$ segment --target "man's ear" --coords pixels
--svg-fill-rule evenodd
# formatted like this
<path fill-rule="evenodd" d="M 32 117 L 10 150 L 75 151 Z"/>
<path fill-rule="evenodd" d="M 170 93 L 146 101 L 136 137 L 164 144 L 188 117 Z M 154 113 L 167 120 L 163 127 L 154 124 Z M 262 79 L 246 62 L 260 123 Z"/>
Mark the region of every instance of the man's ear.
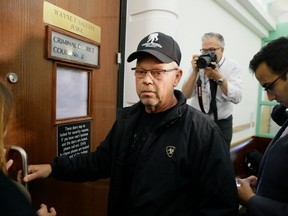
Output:
<path fill-rule="evenodd" d="M 176 87 L 180 81 L 183 73 L 182 71 L 183 70 L 179 68 L 176 73 L 176 74 L 173 86 Z"/>

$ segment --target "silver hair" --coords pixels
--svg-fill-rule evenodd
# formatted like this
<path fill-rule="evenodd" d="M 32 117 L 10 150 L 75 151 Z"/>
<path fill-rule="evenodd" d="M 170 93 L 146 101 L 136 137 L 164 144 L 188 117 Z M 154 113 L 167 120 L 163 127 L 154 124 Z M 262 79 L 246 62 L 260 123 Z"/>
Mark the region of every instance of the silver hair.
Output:
<path fill-rule="evenodd" d="M 202 41 L 208 39 L 212 38 L 216 38 L 219 42 L 219 46 L 224 48 L 225 45 L 224 38 L 221 34 L 212 32 L 208 32 L 210 33 L 205 33 L 202 37 L 201 39 Z"/>

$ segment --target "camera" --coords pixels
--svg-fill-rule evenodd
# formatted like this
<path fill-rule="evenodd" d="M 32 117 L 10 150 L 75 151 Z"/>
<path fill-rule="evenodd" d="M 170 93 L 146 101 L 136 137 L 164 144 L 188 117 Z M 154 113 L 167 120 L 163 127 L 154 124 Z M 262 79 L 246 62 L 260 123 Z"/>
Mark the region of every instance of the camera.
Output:
<path fill-rule="evenodd" d="M 213 69 L 217 68 L 215 67 L 217 66 L 210 63 L 212 62 L 216 62 L 217 60 L 217 55 L 215 53 L 207 52 L 199 56 L 198 61 L 197 59 L 196 63 L 199 69 L 202 69 L 207 67 L 211 67 Z"/>

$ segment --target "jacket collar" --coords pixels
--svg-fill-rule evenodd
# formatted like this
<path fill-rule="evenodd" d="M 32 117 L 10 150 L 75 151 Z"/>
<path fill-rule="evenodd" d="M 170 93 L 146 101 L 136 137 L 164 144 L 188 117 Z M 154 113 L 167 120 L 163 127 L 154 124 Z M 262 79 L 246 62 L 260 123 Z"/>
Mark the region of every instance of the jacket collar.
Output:
<path fill-rule="evenodd" d="M 186 103 L 186 99 L 182 93 L 182 92 L 178 90 L 174 90 L 174 94 L 178 101 L 177 103 L 174 107 L 170 108 L 168 117 L 163 124 L 166 123 L 173 121 L 174 121 L 183 115 L 183 114 L 186 110 L 188 105 Z M 145 108 L 141 101 L 140 101 L 135 104 L 127 108 L 124 108 L 122 115 L 122 119 L 125 120 L 126 120 L 132 116 L 134 116 L 134 114 L 139 113 L 140 110 L 144 110 Z"/>

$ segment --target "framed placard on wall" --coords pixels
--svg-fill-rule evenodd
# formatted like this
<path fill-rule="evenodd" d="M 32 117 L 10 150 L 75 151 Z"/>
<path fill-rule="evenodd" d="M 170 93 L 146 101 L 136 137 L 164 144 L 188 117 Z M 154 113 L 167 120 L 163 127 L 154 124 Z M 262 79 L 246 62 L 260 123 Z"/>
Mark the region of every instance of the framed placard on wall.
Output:
<path fill-rule="evenodd" d="M 57 126 L 57 155 L 60 156 L 65 155 L 71 158 L 79 154 L 84 154 L 90 152 L 91 122 L 92 121 L 82 121 L 84 122 L 79 122 L 61 125 Z"/>
<path fill-rule="evenodd" d="M 53 116 L 54 114 L 55 124 L 57 124 L 77 121 L 81 120 L 92 119 L 92 105 L 91 101 L 92 95 L 92 74 L 93 69 L 81 66 L 56 62 L 54 64 L 53 82 L 54 88 L 53 94 L 54 108 Z"/>
<path fill-rule="evenodd" d="M 75 34 L 47 25 L 47 58 L 65 62 L 77 64 L 90 67 L 99 68 L 99 57 L 100 45 L 93 41 Z"/>

